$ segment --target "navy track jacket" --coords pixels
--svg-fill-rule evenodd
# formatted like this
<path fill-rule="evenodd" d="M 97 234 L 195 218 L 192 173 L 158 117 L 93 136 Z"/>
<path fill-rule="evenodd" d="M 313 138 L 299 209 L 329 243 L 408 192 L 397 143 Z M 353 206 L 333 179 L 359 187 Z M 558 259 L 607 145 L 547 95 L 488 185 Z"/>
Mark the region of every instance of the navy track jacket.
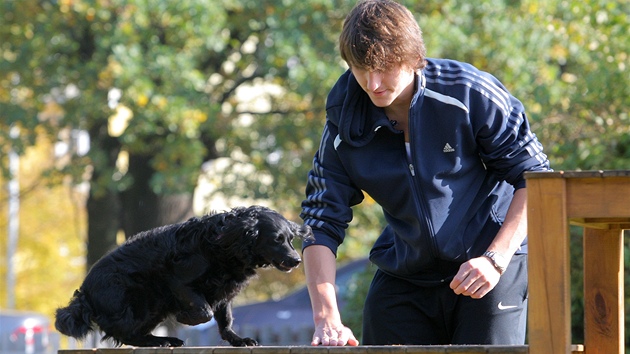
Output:
<path fill-rule="evenodd" d="M 327 102 L 327 117 L 320 146 L 315 156 L 308 178 L 301 216 L 306 224 L 314 228 L 315 242 L 305 242 L 304 247 L 314 244 L 325 245 L 335 253 L 345 237 L 345 231 L 352 218 L 352 206 L 361 202 L 366 192 L 382 207 L 387 225 L 369 253 L 371 261 L 388 274 L 426 285 L 448 281 L 455 274 L 462 263 L 483 253 L 496 235 L 504 220 L 515 189 L 525 187 L 524 171 L 549 171 L 549 163 L 540 143 L 531 131 L 522 105 L 496 78 L 465 63 L 442 59 L 428 59 L 426 67 L 416 75 L 415 90 L 409 112 L 410 160 L 407 155 L 403 133 L 391 125 L 382 108 L 374 106 L 349 70 L 342 75 L 329 94 Z M 526 254 L 526 239 L 518 252 Z"/>

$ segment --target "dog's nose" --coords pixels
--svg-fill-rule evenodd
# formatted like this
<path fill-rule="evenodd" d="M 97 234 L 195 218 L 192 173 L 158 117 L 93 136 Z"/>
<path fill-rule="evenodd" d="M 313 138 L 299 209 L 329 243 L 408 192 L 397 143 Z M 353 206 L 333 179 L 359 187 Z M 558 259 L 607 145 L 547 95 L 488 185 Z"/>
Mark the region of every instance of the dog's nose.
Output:
<path fill-rule="evenodd" d="M 286 265 L 292 268 L 297 267 L 302 261 L 300 257 L 298 256 L 294 257 L 291 257 L 284 262 L 285 264 Z"/>

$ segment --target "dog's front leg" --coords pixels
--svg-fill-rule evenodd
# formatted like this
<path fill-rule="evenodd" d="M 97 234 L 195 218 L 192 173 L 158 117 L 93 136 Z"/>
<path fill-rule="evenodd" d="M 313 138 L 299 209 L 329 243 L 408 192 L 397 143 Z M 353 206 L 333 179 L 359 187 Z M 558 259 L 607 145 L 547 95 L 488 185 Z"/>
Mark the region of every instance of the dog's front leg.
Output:
<path fill-rule="evenodd" d="M 180 311 L 175 315 L 178 322 L 189 325 L 195 325 L 207 322 L 213 318 L 213 311 L 203 295 L 194 290 L 189 284 L 190 284 L 205 272 L 207 264 L 204 258 L 198 255 L 193 254 L 191 255 L 181 256 L 175 259 L 173 263 L 173 273 L 175 276 L 168 278 L 168 285 L 174 297 L 178 303 Z"/>
<path fill-rule="evenodd" d="M 207 322 L 211 320 L 214 314 L 209 304 L 205 300 L 205 299 L 196 293 L 193 289 L 186 287 L 178 290 L 180 297 L 180 311 L 176 315 L 176 320 L 181 323 L 188 325 L 195 325 Z"/>
<path fill-rule="evenodd" d="M 251 338 L 246 337 L 242 338 L 235 333 L 232 328 L 233 321 L 231 305 L 231 301 L 226 303 L 222 303 L 216 308 L 215 315 L 215 319 L 217 322 L 220 334 L 222 338 L 230 343 L 230 345 L 237 347 L 250 346 L 257 346 L 258 342 Z"/>
<path fill-rule="evenodd" d="M 179 283 L 169 284 L 171 290 L 178 303 L 179 312 L 176 315 L 176 320 L 181 323 L 188 325 L 195 325 L 207 322 L 211 320 L 214 314 L 211 307 L 207 302 L 205 298 L 189 286 Z"/>

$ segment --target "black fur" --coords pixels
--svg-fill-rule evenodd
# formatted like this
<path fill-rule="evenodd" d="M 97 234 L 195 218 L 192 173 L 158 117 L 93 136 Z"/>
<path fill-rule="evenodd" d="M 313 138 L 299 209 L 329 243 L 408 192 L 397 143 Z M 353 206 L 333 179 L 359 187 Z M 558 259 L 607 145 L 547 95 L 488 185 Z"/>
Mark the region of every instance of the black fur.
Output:
<path fill-rule="evenodd" d="M 233 346 L 245 346 L 258 345 L 252 338 L 241 338 L 232 329 L 231 301 L 255 274 L 255 268 L 271 266 L 288 273 L 302 262 L 291 242 L 293 238 L 311 239 L 313 234 L 308 226 L 299 226 L 266 207 L 254 206 L 248 208 L 236 208 L 229 212 L 212 214 L 199 218 L 194 217 L 183 223 L 170 225 L 139 233 L 100 260 L 91 268 L 79 290 L 76 290 L 68 307 L 57 309 L 55 326 L 62 334 L 81 339 L 97 326 L 105 333 L 103 340 L 113 339 L 117 345 L 148 346 L 182 346 L 184 342 L 177 338 L 152 336 L 151 331 L 170 315 L 174 316 L 179 323 L 194 325 L 209 321 L 213 316 L 217 321 L 221 337 Z"/>

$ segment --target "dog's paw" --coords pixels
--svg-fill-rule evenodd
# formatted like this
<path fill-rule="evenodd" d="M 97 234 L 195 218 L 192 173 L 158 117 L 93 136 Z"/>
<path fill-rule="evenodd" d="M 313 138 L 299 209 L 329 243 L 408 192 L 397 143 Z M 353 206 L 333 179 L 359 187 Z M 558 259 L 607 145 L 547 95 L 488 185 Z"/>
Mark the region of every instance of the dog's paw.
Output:
<path fill-rule="evenodd" d="M 173 337 L 155 337 L 155 341 L 153 345 L 149 345 L 151 346 L 160 347 L 180 347 L 184 345 L 184 341 L 180 340 L 179 338 Z"/>
<path fill-rule="evenodd" d="M 171 337 L 164 337 L 165 340 L 162 346 L 165 347 L 180 347 L 184 345 L 184 341 L 180 340 L 179 338 Z"/>
<path fill-rule="evenodd" d="M 245 344 L 245 346 L 257 346 L 259 345 L 257 341 L 251 338 L 247 337 L 242 339 Z"/>
<path fill-rule="evenodd" d="M 247 337 L 243 338 L 236 338 L 230 341 L 230 344 L 235 347 L 255 346 L 259 345 L 257 341 L 251 338 Z"/>

